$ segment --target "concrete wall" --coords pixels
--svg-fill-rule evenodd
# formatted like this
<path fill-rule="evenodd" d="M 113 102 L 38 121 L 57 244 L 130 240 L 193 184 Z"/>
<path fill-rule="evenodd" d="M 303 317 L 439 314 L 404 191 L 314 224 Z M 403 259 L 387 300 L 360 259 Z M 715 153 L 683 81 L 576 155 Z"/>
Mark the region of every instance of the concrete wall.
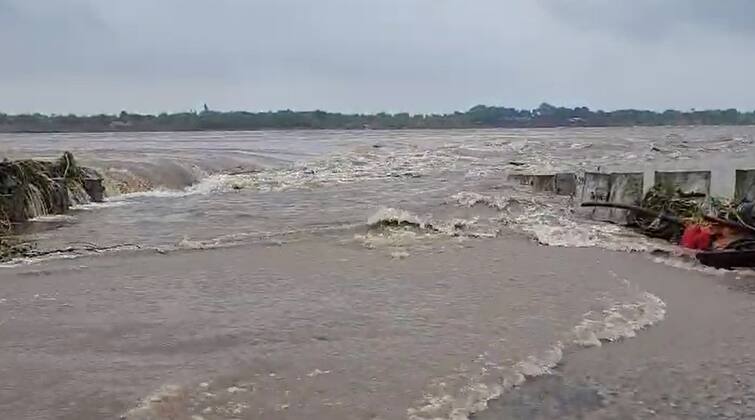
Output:
<path fill-rule="evenodd" d="M 657 171 L 655 175 L 654 185 L 659 185 L 681 190 L 685 194 L 698 194 L 706 196 L 710 194 L 711 182 L 711 171 L 686 171 L 664 172 Z"/>

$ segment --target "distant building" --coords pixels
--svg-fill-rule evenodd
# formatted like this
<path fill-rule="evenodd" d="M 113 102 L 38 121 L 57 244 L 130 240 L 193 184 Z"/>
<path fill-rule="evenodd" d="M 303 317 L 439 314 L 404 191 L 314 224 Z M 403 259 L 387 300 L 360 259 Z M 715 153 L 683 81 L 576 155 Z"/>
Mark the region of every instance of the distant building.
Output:
<path fill-rule="evenodd" d="M 570 124 L 573 125 L 585 125 L 586 122 L 585 119 L 584 119 L 580 117 L 573 117 L 569 119 Z"/>

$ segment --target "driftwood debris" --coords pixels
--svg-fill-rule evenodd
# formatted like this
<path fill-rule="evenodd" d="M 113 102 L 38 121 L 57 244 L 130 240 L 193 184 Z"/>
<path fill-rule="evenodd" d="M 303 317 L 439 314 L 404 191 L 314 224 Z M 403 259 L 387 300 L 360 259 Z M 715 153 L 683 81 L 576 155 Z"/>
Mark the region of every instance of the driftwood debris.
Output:
<path fill-rule="evenodd" d="M 640 215 L 652 218 L 660 218 L 666 221 L 681 225 L 685 224 L 684 220 L 670 214 L 656 211 L 638 206 L 617 203 L 595 202 L 586 202 L 581 204 L 582 207 L 601 207 L 622 209 L 634 212 Z M 755 229 L 752 227 L 744 224 L 729 220 L 722 219 L 718 217 L 709 215 L 702 215 L 701 217 L 706 221 L 739 230 L 755 233 Z"/>
<path fill-rule="evenodd" d="M 60 254 L 72 254 L 95 253 L 128 248 L 141 249 L 140 245 L 127 243 L 125 244 L 120 244 L 108 246 L 98 246 L 94 244 L 88 244 L 85 246 L 73 246 L 62 248 L 43 250 L 30 249 L 21 256 L 31 258 L 36 258 L 44 256 Z"/>

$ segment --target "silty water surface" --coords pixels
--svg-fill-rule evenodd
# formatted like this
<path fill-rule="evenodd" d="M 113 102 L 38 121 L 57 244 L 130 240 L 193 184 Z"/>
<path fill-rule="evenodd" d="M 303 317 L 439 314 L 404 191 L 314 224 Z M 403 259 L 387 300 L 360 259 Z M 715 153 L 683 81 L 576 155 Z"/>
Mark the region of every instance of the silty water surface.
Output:
<path fill-rule="evenodd" d="M 2 267 L 0 295 L 3 377 L 18 378 L 0 387 L 1 410 L 20 418 L 193 418 L 463 418 L 484 410 L 489 399 L 510 395 L 528 379 L 551 373 L 566 355 L 608 341 L 630 338 L 667 317 L 665 298 L 649 292 L 648 278 L 707 277 L 703 274 L 650 263 L 649 257 L 586 249 L 542 248 L 535 243 L 565 247 L 595 247 L 616 250 L 645 250 L 662 246 L 615 226 L 586 221 L 573 212 L 570 199 L 537 194 L 507 181 L 507 174 L 589 170 L 713 169 L 714 191 L 729 193 L 733 169 L 755 165 L 752 127 L 452 131 L 178 133 L 3 135 L 0 142 L 9 157 L 52 157 L 67 149 L 108 176 L 142 180 L 149 190 L 113 196 L 104 204 L 83 206 L 65 218 L 42 218 L 29 233 L 43 249 L 78 248 L 83 241 L 101 247 L 124 246 L 100 253 L 72 251 Z M 752 325 L 752 317 L 740 314 L 739 325 Z M 487 413 L 506 412 L 494 406 Z"/>

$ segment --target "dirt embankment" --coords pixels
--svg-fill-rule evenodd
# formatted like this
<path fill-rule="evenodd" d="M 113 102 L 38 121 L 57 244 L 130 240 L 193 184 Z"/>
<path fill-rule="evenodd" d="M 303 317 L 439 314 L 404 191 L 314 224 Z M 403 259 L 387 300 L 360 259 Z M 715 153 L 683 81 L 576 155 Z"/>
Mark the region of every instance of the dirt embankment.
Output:
<path fill-rule="evenodd" d="M 79 166 L 71 152 L 66 152 L 58 159 L 53 161 L 37 160 L 3 160 L 0 164 L 0 261 L 23 255 L 31 251 L 33 245 L 23 242 L 13 235 L 17 227 L 36 217 L 47 215 L 64 214 L 74 205 L 94 201 L 102 201 L 104 197 L 104 189 L 101 176 L 93 169 Z"/>

